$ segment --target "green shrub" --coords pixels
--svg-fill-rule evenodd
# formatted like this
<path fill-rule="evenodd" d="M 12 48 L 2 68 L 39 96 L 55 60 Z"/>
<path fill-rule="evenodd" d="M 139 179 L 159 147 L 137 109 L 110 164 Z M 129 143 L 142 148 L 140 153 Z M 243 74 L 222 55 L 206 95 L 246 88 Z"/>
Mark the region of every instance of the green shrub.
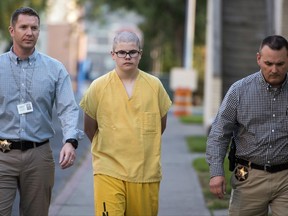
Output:
<path fill-rule="evenodd" d="M 186 116 L 180 116 L 179 119 L 182 123 L 189 124 L 203 124 L 203 115 L 188 115 Z"/>
<path fill-rule="evenodd" d="M 190 152 L 199 153 L 205 153 L 206 149 L 206 145 L 207 137 L 205 136 L 190 136 L 186 138 L 187 144 L 188 142 L 188 147 L 190 151 Z"/>

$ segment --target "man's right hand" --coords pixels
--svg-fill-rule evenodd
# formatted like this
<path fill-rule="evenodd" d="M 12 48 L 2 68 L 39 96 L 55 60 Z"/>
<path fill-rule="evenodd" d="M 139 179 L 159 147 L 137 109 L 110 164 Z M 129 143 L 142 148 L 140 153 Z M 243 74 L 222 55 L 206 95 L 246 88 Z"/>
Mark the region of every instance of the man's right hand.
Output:
<path fill-rule="evenodd" d="M 225 194 L 226 194 L 226 181 L 224 176 L 215 176 L 210 179 L 209 187 L 210 185 L 210 192 L 220 199 L 223 199 Z"/>

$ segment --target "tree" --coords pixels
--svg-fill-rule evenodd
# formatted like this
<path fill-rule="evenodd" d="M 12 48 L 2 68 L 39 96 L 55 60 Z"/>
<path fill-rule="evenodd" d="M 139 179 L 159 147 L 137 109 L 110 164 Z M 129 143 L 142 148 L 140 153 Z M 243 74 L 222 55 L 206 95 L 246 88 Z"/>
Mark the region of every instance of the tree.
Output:
<path fill-rule="evenodd" d="M 86 17 L 94 19 L 96 18 L 101 19 L 101 9 L 103 5 L 108 5 L 110 11 L 115 11 L 122 8 L 129 10 L 135 11 L 145 18 L 145 21 L 139 26 L 144 34 L 144 51 L 142 60 L 140 63 L 140 67 L 147 71 L 153 71 L 155 63 L 160 64 L 160 71 L 169 72 L 172 67 L 181 66 L 183 65 L 184 36 L 185 30 L 186 2 L 187 0 L 156 0 L 152 1 L 140 0 L 91 0 L 78 0 L 79 4 L 89 3 L 89 7 L 86 11 Z M 205 43 L 206 9 L 206 4 L 207 0 L 197 1 L 196 8 L 195 42 L 197 44 L 203 45 Z"/>
<path fill-rule="evenodd" d="M 39 13 L 45 9 L 47 5 L 47 0 L 26 0 L 22 1 L 16 0 L 1 0 L 0 3 L 0 21 L 1 19 L 0 26 L 0 39 L 5 41 L 9 41 L 10 35 L 8 31 L 8 26 L 9 28 L 11 14 L 18 8 L 22 6 L 27 6 L 31 7 L 37 11 Z"/>
<path fill-rule="evenodd" d="M 144 32 L 144 52 L 140 67 L 148 71 L 153 70 L 153 62 L 160 62 L 162 71 L 167 71 L 173 66 L 180 66 L 183 53 L 183 43 L 185 20 L 185 10 L 186 0 L 155 0 L 151 2 L 144 0 L 100 0 L 89 0 L 89 10 L 86 10 L 86 16 L 93 19 L 101 17 L 101 6 L 108 5 L 110 11 L 112 12 L 122 8 L 134 11 L 144 17 L 145 21 L 138 27 Z M 79 3 L 88 3 L 84 0 L 79 0 Z"/>

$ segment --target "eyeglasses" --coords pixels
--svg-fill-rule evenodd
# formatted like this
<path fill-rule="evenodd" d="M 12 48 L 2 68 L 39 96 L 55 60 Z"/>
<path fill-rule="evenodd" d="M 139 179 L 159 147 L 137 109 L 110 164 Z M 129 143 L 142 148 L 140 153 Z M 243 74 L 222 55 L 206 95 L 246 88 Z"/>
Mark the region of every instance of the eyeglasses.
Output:
<path fill-rule="evenodd" d="M 128 52 L 123 50 L 119 50 L 119 51 L 113 53 L 116 53 L 117 57 L 122 58 L 126 58 L 127 54 L 128 55 L 132 58 L 138 57 L 140 53 L 140 51 L 136 50 L 132 50 L 128 51 Z"/>

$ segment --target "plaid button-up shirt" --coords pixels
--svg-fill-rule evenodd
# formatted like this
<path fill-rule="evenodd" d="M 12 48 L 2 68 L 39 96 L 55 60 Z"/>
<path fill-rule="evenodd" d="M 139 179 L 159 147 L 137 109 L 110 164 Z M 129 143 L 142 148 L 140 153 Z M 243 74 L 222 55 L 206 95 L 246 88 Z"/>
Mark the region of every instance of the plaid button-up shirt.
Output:
<path fill-rule="evenodd" d="M 260 165 L 268 164 L 272 165 L 288 163 L 288 93 L 287 78 L 280 88 L 276 89 L 272 88 L 264 79 L 260 71 L 233 83 L 225 97 L 220 107 L 211 129 L 207 142 L 206 159 L 210 166 L 210 176 L 215 176 L 224 175 L 223 163 L 232 136 L 234 136 L 236 145 L 236 156 Z"/>

